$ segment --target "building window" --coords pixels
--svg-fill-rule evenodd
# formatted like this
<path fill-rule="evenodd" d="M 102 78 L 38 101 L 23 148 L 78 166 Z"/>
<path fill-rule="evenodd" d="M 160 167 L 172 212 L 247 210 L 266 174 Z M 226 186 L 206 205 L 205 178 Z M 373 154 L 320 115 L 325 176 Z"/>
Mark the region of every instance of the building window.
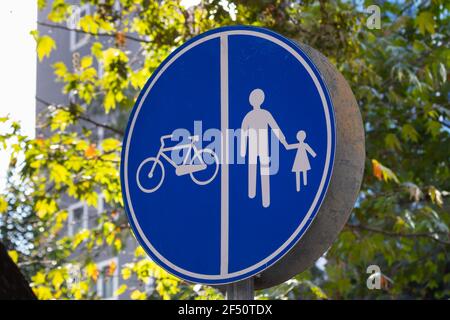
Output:
<path fill-rule="evenodd" d="M 76 234 L 83 229 L 88 229 L 88 209 L 86 203 L 79 202 L 70 206 L 68 209 L 69 216 L 68 217 L 68 236 L 72 236 Z"/>
<path fill-rule="evenodd" d="M 98 215 L 105 214 L 109 216 L 110 216 L 113 221 L 117 221 L 119 218 L 119 211 L 113 209 L 105 200 L 105 198 L 103 194 L 100 194 L 98 198 Z"/>
<path fill-rule="evenodd" d="M 82 6 L 73 5 L 71 8 L 71 14 L 67 22 L 67 26 L 73 31 L 70 31 L 70 49 L 72 52 L 77 50 L 82 47 L 88 43 L 90 38 L 90 34 L 81 33 L 73 30 L 79 28 L 79 22 L 82 17 L 90 14 L 90 8 L 89 4 L 86 4 Z"/>
<path fill-rule="evenodd" d="M 97 295 L 102 299 L 108 300 L 117 299 L 117 296 L 114 296 L 114 292 L 118 289 L 118 284 L 119 280 L 118 275 L 118 259 L 119 258 L 116 257 L 97 263 L 97 267 L 99 271 L 99 275 L 97 281 Z"/>
<path fill-rule="evenodd" d="M 155 278 L 151 277 L 149 277 L 145 283 L 145 291 L 147 295 L 147 296 L 151 296 L 155 291 L 156 283 Z"/>
<path fill-rule="evenodd" d="M 97 71 L 97 75 L 98 79 L 102 79 L 104 74 L 104 65 L 102 61 L 99 61 L 98 64 Z"/>

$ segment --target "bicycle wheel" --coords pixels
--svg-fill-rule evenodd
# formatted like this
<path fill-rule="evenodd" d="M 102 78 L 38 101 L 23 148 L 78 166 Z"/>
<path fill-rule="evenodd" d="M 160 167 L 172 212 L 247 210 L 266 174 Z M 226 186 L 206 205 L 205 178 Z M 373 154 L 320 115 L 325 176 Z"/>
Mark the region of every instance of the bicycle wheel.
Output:
<path fill-rule="evenodd" d="M 190 164 L 193 165 L 198 164 L 202 164 L 202 163 L 206 164 L 206 168 L 203 170 L 190 173 L 191 178 L 196 184 L 201 185 L 205 185 L 213 181 L 216 176 L 218 172 L 219 165 L 219 161 L 217 156 L 212 150 L 208 149 L 203 149 L 198 152 L 191 160 Z M 212 157 L 213 163 L 208 163 L 208 161 L 205 161 L 205 153 Z"/>
<path fill-rule="evenodd" d="M 149 157 L 142 162 L 139 166 L 136 173 L 136 179 L 139 189 L 143 192 L 147 193 L 151 193 L 155 191 L 160 188 L 164 179 L 165 175 L 165 171 L 162 162 L 158 159 L 154 157 Z M 151 176 L 150 173 L 154 166 L 157 166 L 153 169 L 153 173 Z"/>

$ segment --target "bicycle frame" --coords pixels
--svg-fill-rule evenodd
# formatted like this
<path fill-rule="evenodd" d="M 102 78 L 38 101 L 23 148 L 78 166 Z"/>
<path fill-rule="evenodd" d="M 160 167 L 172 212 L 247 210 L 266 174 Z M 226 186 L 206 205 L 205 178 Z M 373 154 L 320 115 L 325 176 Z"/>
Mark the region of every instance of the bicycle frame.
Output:
<path fill-rule="evenodd" d="M 153 172 L 156 166 L 157 162 L 161 157 L 163 158 L 176 169 L 179 165 L 168 156 L 166 152 L 176 151 L 177 150 L 188 149 L 181 165 L 186 165 L 192 150 L 194 151 L 194 156 L 198 155 L 199 151 L 195 145 L 195 141 L 193 139 L 189 144 L 178 145 L 171 147 L 164 147 L 164 139 L 171 136 L 165 136 L 161 138 L 161 145 L 156 157 L 156 161 L 154 162 L 152 167 L 149 173 L 149 176 L 153 175 Z M 199 159 L 203 165 L 203 160 L 200 156 Z"/>

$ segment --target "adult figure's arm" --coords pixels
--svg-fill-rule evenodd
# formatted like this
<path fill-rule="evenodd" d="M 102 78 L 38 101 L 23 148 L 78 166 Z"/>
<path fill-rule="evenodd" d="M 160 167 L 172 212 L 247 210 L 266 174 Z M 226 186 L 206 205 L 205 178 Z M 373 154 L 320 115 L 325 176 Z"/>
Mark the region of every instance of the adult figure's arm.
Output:
<path fill-rule="evenodd" d="M 245 116 L 242 122 L 241 128 L 240 145 L 240 153 L 241 157 L 245 157 L 246 155 L 247 144 L 248 134 L 248 121 L 247 116 Z"/>
<path fill-rule="evenodd" d="M 285 137 L 283 133 L 275 120 L 272 115 L 268 112 L 267 111 L 268 117 L 268 124 L 281 143 L 286 147 L 284 148 L 288 148 L 288 145 Z"/>

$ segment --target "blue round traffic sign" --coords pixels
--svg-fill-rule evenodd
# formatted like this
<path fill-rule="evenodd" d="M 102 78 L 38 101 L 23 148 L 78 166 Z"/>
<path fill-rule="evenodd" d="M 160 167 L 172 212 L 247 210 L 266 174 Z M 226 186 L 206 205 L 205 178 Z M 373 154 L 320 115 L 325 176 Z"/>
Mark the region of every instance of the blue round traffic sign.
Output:
<path fill-rule="evenodd" d="M 326 87 L 316 67 L 298 45 L 278 34 L 262 28 L 239 26 L 215 29 L 193 38 L 173 52 L 156 70 L 143 88 L 130 116 L 123 144 L 121 167 L 122 192 L 129 221 L 138 240 L 153 260 L 172 274 L 189 281 L 210 284 L 223 284 L 248 278 L 271 266 L 293 247 L 307 230 L 319 209 L 327 190 L 333 166 L 335 145 L 335 123 L 332 103 Z"/>

